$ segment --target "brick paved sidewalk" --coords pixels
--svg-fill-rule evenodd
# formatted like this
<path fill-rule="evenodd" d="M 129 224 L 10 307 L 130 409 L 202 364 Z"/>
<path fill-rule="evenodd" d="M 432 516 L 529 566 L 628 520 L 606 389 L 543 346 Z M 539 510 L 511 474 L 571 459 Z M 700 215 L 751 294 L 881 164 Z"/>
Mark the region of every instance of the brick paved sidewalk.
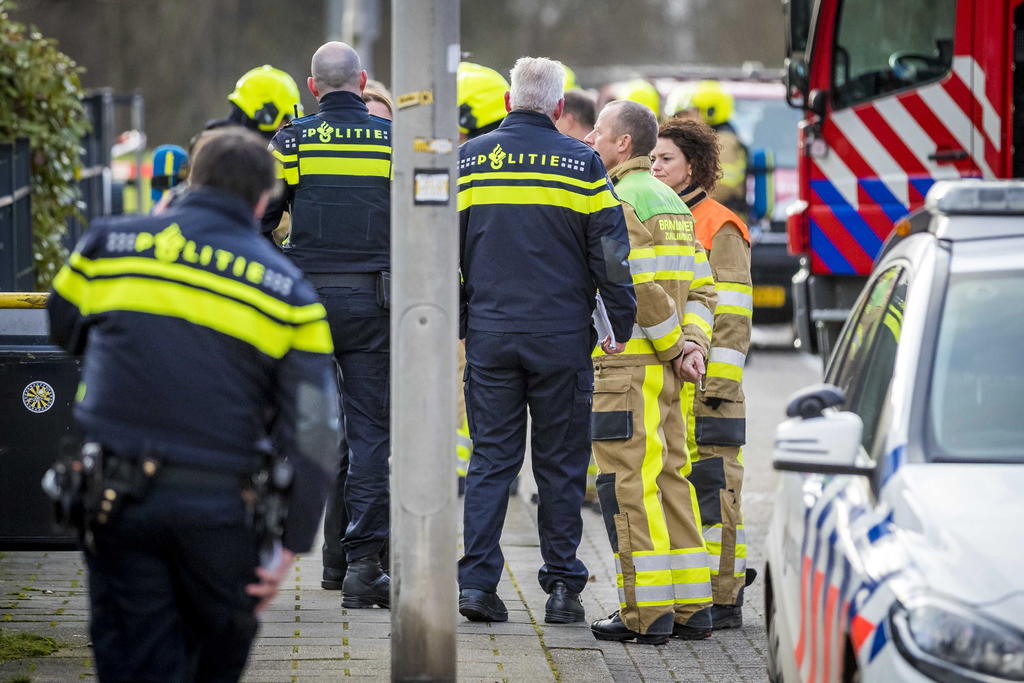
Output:
<path fill-rule="evenodd" d="M 533 506 L 516 497 L 511 503 L 503 541 L 507 567 L 498 591 L 510 610 L 510 620 L 502 624 L 471 623 L 457 618 L 458 680 L 475 681 L 764 681 L 764 634 L 760 580 L 748 593 L 744 630 L 716 633 L 712 639 L 695 643 L 674 641 L 662 647 L 601 642 L 593 638 L 586 624 L 552 625 L 543 624 L 545 596 L 535 580 L 540 561 Z M 300 559 L 272 608 L 266 614 L 244 678 L 248 681 L 323 681 L 354 677 L 387 680 L 390 667 L 390 612 L 386 610 L 341 610 L 339 593 L 320 589 L 321 566 L 319 552 Z M 0 662 L 0 683 L 25 676 L 33 681 L 66 681 L 95 678 L 88 643 L 84 571 L 78 554 L 71 552 L 6 552 L 0 559 L 0 629 L 51 635 L 66 646 L 51 657 Z M 613 564 L 603 525 L 598 515 L 585 509 L 585 536 L 579 553 L 593 575 L 584 597 L 588 620 L 605 616 L 617 608 Z M 760 529 L 748 527 L 752 551 L 760 547 Z M 761 557 L 752 557 L 754 566 L 761 566 Z"/>

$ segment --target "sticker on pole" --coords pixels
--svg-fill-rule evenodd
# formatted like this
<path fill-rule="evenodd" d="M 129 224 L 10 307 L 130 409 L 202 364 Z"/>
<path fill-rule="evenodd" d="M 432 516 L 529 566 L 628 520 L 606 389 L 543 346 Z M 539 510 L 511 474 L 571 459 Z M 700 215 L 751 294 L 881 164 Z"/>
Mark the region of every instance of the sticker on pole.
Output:
<path fill-rule="evenodd" d="M 450 178 L 448 170 L 428 169 L 414 169 L 414 203 L 418 205 L 447 205 L 450 201 Z"/>
<path fill-rule="evenodd" d="M 26 386 L 23 391 L 22 396 L 23 403 L 30 412 L 37 413 L 43 413 L 49 410 L 53 405 L 55 401 L 55 393 L 51 385 L 43 381 L 33 381 Z"/>

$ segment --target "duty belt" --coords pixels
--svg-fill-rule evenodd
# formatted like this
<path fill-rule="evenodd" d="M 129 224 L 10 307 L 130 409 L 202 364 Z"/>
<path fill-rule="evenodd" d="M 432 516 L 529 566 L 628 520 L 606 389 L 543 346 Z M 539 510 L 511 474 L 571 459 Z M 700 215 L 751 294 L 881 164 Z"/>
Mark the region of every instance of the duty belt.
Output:
<path fill-rule="evenodd" d="M 378 283 L 379 273 L 313 273 L 307 274 L 307 278 L 316 289 L 328 287 L 348 287 L 368 289 L 375 289 Z"/>

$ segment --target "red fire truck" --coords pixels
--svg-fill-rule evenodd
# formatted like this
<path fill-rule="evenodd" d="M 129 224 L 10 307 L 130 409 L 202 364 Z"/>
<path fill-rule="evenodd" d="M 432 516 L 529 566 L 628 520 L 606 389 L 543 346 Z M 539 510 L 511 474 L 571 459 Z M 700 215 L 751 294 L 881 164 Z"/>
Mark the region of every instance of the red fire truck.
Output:
<path fill-rule="evenodd" d="M 899 220 L 922 205 L 928 189 L 936 180 L 963 177 L 1007 178 L 1024 176 L 1024 0 L 784 0 L 787 19 L 787 100 L 806 111 L 800 126 L 799 199 L 790 211 L 787 228 L 790 251 L 802 257 L 802 268 L 793 281 L 796 327 L 803 347 L 821 352 L 825 359 L 881 247 Z"/>

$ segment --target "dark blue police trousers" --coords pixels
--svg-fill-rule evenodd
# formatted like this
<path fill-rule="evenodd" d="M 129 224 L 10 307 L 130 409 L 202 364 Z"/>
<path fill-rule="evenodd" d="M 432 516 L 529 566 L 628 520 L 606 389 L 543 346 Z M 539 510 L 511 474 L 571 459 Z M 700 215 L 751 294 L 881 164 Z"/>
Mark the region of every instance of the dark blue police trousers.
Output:
<path fill-rule="evenodd" d="M 335 358 L 340 368 L 340 383 L 349 460 L 344 499 L 348 521 L 342 545 L 348 562 L 368 557 L 381 557 L 389 537 L 390 509 L 389 488 L 390 406 L 389 384 L 390 366 L 389 342 L 390 328 L 389 311 L 378 305 L 375 289 L 352 287 L 320 287 L 318 293 L 325 307 L 334 343 Z"/>
<path fill-rule="evenodd" d="M 593 385 L 590 331 L 544 334 L 482 332 L 470 329 L 466 341 L 467 364 L 464 376 L 467 413 L 474 448 L 466 480 L 464 507 L 464 555 L 459 561 L 459 587 L 495 592 L 505 562 L 499 543 L 509 498 L 509 487 L 523 465 L 527 424 L 527 407 L 531 418 L 531 454 L 533 471 L 538 489 L 538 525 L 543 565 L 539 572 L 540 586 L 549 593 L 555 580 L 563 580 L 572 593 L 584 590 L 589 572 L 576 555 L 582 532 L 581 509 L 590 454 L 590 419 Z"/>
<path fill-rule="evenodd" d="M 161 487 L 158 481 L 143 501 L 128 501 L 108 525 L 96 529 L 94 552 L 85 551 L 89 573 L 90 631 L 99 681 L 237 681 L 242 673 L 259 624 L 254 612 L 256 600 L 245 593 L 245 585 L 259 582 L 254 571 L 259 562 L 256 536 L 248 521 L 240 492 L 214 491 Z"/>

